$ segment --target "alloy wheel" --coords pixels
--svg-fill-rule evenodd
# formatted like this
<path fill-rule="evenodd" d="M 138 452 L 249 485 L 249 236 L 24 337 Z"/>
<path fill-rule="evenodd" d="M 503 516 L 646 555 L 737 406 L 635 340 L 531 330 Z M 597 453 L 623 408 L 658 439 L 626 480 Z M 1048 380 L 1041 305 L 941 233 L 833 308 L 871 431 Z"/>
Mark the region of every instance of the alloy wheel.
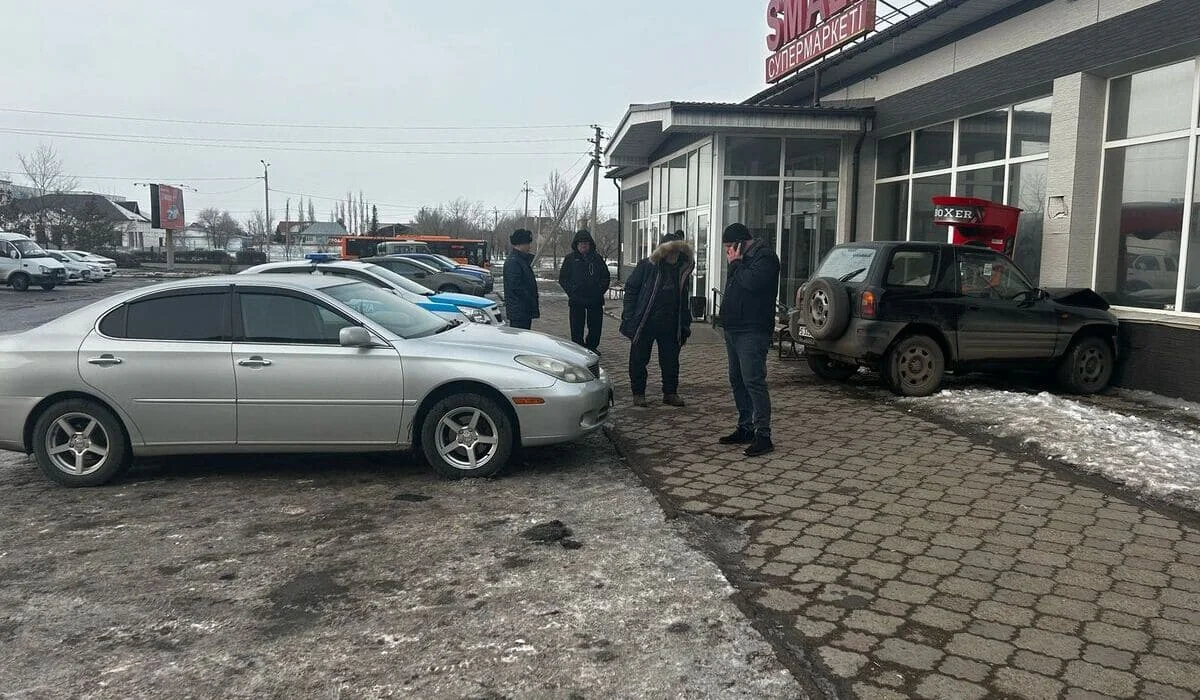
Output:
<path fill-rule="evenodd" d="M 499 450 L 499 430 L 490 416 L 479 408 L 467 406 L 450 410 L 436 425 L 436 445 L 438 454 L 448 463 L 461 470 L 472 471 L 482 468 L 494 459 Z"/>
<path fill-rule="evenodd" d="M 65 473 L 77 476 L 89 475 L 104 467 L 109 458 L 109 452 L 112 446 L 111 438 L 99 420 L 85 413 L 74 412 L 65 414 L 57 419 L 46 433 L 45 438 L 46 451 L 54 467 Z"/>

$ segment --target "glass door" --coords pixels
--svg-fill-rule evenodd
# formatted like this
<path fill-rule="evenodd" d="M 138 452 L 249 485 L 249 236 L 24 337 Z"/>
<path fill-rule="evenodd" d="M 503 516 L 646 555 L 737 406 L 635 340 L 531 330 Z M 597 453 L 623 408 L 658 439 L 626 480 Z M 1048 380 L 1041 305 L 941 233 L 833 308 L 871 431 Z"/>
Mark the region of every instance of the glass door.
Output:
<path fill-rule="evenodd" d="M 784 217 L 781 241 L 781 256 L 780 301 L 787 306 L 795 306 L 795 290 L 812 276 L 822 259 L 836 243 L 837 211 L 837 183 L 819 182 L 787 182 L 784 186 Z"/>

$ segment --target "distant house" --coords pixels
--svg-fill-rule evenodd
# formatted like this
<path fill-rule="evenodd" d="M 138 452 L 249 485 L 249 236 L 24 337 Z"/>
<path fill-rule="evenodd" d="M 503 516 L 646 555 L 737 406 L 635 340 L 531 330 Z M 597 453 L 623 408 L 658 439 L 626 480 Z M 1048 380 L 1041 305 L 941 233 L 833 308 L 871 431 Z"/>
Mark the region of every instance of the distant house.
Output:
<path fill-rule="evenodd" d="M 163 231 L 153 228 L 149 218 L 141 214 L 137 203 L 116 197 L 86 192 L 74 192 L 31 197 L 16 200 L 17 208 L 26 214 L 35 214 L 48 211 L 61 213 L 81 218 L 89 212 L 98 213 L 112 223 L 116 232 L 120 234 L 120 247 L 128 249 L 142 249 L 148 245 L 153 246 L 158 237 L 163 235 Z"/>
<path fill-rule="evenodd" d="M 347 236 L 347 231 L 342 224 L 335 222 L 309 222 L 298 233 L 293 235 L 293 243 L 301 245 L 311 245 L 324 246 L 329 244 L 329 239 Z"/>
<path fill-rule="evenodd" d="M 0 200 L 9 199 L 17 200 L 20 199 L 28 199 L 37 196 L 37 190 L 31 187 L 16 184 L 9 180 L 0 179 Z"/>

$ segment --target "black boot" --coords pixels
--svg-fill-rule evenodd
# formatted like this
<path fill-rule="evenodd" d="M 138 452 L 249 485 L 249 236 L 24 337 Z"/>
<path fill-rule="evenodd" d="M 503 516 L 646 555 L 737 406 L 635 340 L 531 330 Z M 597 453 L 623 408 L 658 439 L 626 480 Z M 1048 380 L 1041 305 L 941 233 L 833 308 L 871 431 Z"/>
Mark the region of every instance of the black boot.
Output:
<path fill-rule="evenodd" d="M 748 457 L 754 457 L 766 454 L 774 451 L 774 447 L 770 438 L 766 436 L 755 434 L 751 445 L 743 453 Z"/>
<path fill-rule="evenodd" d="M 754 432 L 738 427 L 734 432 L 719 439 L 719 444 L 748 444 L 752 442 L 754 438 Z"/>

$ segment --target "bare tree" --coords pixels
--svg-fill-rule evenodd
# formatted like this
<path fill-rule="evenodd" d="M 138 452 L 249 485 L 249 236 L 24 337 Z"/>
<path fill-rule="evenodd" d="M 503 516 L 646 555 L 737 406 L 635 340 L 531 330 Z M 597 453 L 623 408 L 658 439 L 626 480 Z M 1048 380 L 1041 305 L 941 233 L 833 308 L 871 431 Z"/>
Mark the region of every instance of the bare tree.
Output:
<path fill-rule="evenodd" d="M 244 228 L 252 238 L 252 245 L 264 246 L 269 242 L 269 238 L 265 216 L 261 210 L 254 210 L 251 215 L 244 223 Z"/>
<path fill-rule="evenodd" d="M 30 182 L 38 196 L 74 190 L 78 185 L 78 179 L 64 173 L 64 167 L 61 160 L 56 151 L 50 144 L 42 142 L 32 154 L 18 154 L 18 158 L 25 176 Z"/>
<path fill-rule="evenodd" d="M 308 202 L 307 215 L 308 221 L 312 222 L 316 222 L 316 217 L 314 204 L 311 196 Z"/>
<path fill-rule="evenodd" d="M 243 233 L 242 228 L 228 211 L 220 211 L 214 208 L 205 208 L 197 216 L 196 223 L 205 231 L 210 248 L 216 250 L 225 250 L 233 238 Z"/>
<path fill-rule="evenodd" d="M 544 256 L 549 252 L 557 268 L 560 252 L 565 253 L 573 234 L 569 228 L 577 224 L 578 215 L 572 212 L 575 204 L 571 199 L 573 184 L 564 178 L 556 169 L 550 175 L 543 187 L 543 202 L 551 221 L 549 225 L 554 230 L 543 230 L 538 245 L 538 254 Z"/>

